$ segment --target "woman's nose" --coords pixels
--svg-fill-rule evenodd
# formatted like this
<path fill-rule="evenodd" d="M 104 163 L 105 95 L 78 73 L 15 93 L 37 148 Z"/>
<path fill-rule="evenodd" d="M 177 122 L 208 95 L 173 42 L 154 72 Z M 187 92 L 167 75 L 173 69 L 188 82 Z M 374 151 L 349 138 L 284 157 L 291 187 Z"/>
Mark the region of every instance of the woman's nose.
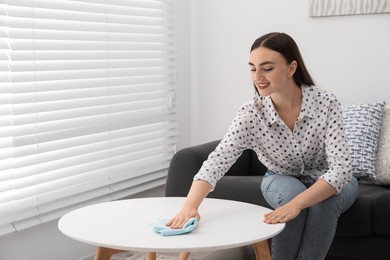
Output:
<path fill-rule="evenodd" d="M 262 72 L 258 71 L 256 71 L 255 78 L 257 81 L 260 81 L 264 79 L 264 74 L 263 76 Z"/>
<path fill-rule="evenodd" d="M 256 79 L 260 79 L 264 78 L 263 71 L 261 69 L 257 69 L 255 73 L 255 75 Z"/>

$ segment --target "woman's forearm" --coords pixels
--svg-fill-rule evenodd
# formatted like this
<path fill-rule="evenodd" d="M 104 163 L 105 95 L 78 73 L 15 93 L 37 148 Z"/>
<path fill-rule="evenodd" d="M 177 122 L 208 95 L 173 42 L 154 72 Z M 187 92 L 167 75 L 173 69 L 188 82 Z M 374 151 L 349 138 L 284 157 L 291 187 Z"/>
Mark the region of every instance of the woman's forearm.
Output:
<path fill-rule="evenodd" d="M 191 218 L 196 217 L 199 221 L 200 217 L 198 210 L 200 205 L 209 192 L 211 191 L 212 187 L 208 182 L 201 180 L 197 180 L 192 183 L 190 190 L 184 203 L 181 210 L 176 214 L 177 215 L 165 224 L 173 229 L 182 228 L 185 223 Z"/>
<path fill-rule="evenodd" d="M 295 197 L 291 202 L 292 203 L 298 206 L 300 210 L 310 207 L 330 197 L 335 194 L 336 194 L 336 189 L 324 180 L 322 179 L 318 179 L 313 185 L 303 192 Z"/>
<path fill-rule="evenodd" d="M 195 180 L 192 184 L 189 192 L 183 206 L 186 207 L 191 207 L 196 209 L 197 210 L 204 199 L 208 194 L 211 191 L 212 187 L 208 182 L 201 180 Z"/>

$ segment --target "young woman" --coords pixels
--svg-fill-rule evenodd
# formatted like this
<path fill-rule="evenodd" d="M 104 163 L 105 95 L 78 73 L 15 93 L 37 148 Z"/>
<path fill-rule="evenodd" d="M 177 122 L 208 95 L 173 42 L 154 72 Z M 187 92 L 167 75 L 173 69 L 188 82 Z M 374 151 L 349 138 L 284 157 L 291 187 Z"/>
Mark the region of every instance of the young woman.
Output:
<path fill-rule="evenodd" d="M 316 260 L 324 259 L 333 239 L 340 214 L 347 210 L 356 200 L 358 188 L 357 180 L 352 175 L 347 142 L 344 136 L 343 121 L 340 104 L 334 95 L 314 86 L 313 80 L 307 70 L 295 41 L 285 33 L 269 33 L 257 39 L 253 44 L 250 52 L 249 63 L 253 84 L 256 90 L 254 99 L 246 103 L 240 108 L 227 133 L 217 147 L 203 164 L 196 176 L 183 206 L 176 216 L 166 224 L 172 228 L 181 228 L 188 219 L 194 217 L 200 218 L 198 209 L 202 201 L 245 149 L 254 149 L 259 159 L 268 169 L 261 185 L 261 190 L 264 198 L 275 209 L 264 216 L 264 222 L 269 224 L 286 223 L 285 230 L 272 239 L 272 259 L 277 260 L 299 259 Z"/>

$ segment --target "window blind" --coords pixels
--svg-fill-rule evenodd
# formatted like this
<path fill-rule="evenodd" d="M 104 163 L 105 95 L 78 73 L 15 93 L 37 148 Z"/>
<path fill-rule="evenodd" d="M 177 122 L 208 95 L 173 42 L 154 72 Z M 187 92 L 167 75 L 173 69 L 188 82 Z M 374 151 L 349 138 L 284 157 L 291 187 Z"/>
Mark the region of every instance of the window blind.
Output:
<path fill-rule="evenodd" d="M 121 198 L 165 183 L 166 172 L 176 144 L 177 125 L 175 119 L 175 56 L 172 0 L 1 0 L 0 14 L 0 235 L 13 232 L 55 219 L 72 209 L 89 204 Z"/>

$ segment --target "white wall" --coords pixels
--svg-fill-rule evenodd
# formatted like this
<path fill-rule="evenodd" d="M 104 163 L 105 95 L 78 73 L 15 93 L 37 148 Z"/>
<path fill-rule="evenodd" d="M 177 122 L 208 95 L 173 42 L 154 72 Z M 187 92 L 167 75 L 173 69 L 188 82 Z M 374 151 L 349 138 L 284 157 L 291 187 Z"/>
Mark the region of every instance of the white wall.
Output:
<path fill-rule="evenodd" d="M 289 33 L 297 42 L 310 72 L 318 85 L 335 93 L 343 104 L 380 101 L 385 100 L 390 102 L 390 14 L 363 15 L 316 18 L 308 18 L 308 1 L 262 0 L 191 0 L 192 25 L 191 40 L 192 60 L 191 64 L 192 102 L 192 145 L 221 138 L 226 131 L 235 113 L 241 104 L 253 96 L 253 88 L 250 82 L 248 60 L 250 46 L 257 37 L 272 31 L 279 31 Z"/>
<path fill-rule="evenodd" d="M 95 247 L 81 243 L 66 237 L 60 232 L 57 226 L 57 221 L 53 221 L 15 233 L 6 235 L 0 237 L 0 259 L 3 260 L 76 260 L 87 259 L 87 257 L 93 255 L 95 250 Z M 90 258 L 87 260 L 92 260 L 94 258 Z"/>
<path fill-rule="evenodd" d="M 0 260 L 93 260 L 95 251 L 95 247 L 69 238 L 61 233 L 58 228 L 58 221 L 56 220 L 18 232 L 2 236 L 0 236 Z M 132 198 L 157 197 L 164 195 L 164 187 L 161 186 L 132 196 Z"/>

